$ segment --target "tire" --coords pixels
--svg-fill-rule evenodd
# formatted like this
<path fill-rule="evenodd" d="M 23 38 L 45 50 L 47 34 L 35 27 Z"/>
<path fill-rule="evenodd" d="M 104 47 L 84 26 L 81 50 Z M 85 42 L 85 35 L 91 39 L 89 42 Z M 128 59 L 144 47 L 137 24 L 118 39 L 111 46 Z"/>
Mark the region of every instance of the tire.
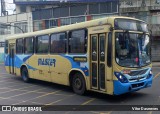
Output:
<path fill-rule="evenodd" d="M 82 74 L 78 73 L 74 74 L 76 75 L 73 75 L 72 83 L 72 87 L 74 92 L 79 95 L 83 95 L 84 94 L 86 90 L 86 86 L 84 78 Z"/>
<path fill-rule="evenodd" d="M 26 67 L 22 68 L 21 74 L 22 78 L 23 81 L 27 83 L 29 82 L 29 78 L 28 71 Z"/>

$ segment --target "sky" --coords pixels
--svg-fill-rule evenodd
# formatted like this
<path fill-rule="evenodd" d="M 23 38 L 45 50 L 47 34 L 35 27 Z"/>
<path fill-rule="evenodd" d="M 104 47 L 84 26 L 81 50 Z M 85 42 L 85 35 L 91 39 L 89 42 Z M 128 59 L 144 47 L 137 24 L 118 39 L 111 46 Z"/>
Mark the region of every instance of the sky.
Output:
<path fill-rule="evenodd" d="M 15 9 L 15 5 L 13 4 L 13 0 L 5 0 L 6 10 L 8 11 L 9 15 L 13 14 Z M 1 2 L 0 3 L 0 17 L 1 15 Z M 1 0 L 0 0 L 0 1 L 1 1 Z"/>
<path fill-rule="evenodd" d="M 10 13 L 8 14 L 13 14 L 14 8 L 15 10 L 15 5 L 13 4 L 13 0 L 5 0 L 6 4 L 6 10 Z"/>

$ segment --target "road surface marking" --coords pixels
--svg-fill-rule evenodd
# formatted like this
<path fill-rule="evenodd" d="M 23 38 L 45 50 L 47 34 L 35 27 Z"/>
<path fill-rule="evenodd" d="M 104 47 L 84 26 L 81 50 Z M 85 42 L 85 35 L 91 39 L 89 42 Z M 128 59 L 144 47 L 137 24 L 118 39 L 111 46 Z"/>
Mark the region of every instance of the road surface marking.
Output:
<path fill-rule="evenodd" d="M 3 88 L 14 89 L 10 87 L 22 86 L 26 86 L 23 84 L 24 85 L 19 84 L 15 85 L 17 84 L 14 85 L 5 87 L 1 87 Z M 1 84 L 0 83 L 0 85 L 1 85 Z M 36 85 L 35 84 L 35 86 L 36 86 Z"/>
<path fill-rule="evenodd" d="M 6 78 L 2 80 L 0 78 L 0 82 L 9 82 L 13 81 L 13 79 L 7 78 Z"/>
<path fill-rule="evenodd" d="M 96 111 L 89 111 L 92 113 L 96 114 L 100 114 L 100 112 Z"/>
<path fill-rule="evenodd" d="M 153 79 L 158 78 L 156 77 L 160 76 L 160 71 L 159 73 L 155 75 Z"/>
<path fill-rule="evenodd" d="M 52 103 L 44 104 L 45 106 L 44 107 L 48 105 L 52 105 L 61 101 L 69 98 L 69 97 L 70 96 L 63 98 L 56 101 L 50 102 Z M 75 94 L 71 95 L 73 96 L 77 95 Z"/>
<path fill-rule="evenodd" d="M 56 101 L 50 103 L 44 104 L 45 106 L 43 107 L 54 104 L 61 101 L 65 99 L 65 98 L 61 99 L 60 99 Z"/>
<path fill-rule="evenodd" d="M 15 83 L 16 84 L 18 82 L 6 82 L 4 81 L 0 83 L 0 85 L 3 85 L 4 83 L 7 84 L 5 83 L 9 84 L 7 83 L 11 84 L 9 83 Z M 21 82 L 20 84 L 22 84 Z"/>
<path fill-rule="evenodd" d="M 0 99 L 6 99 L 8 98 L 0 97 Z"/>
<path fill-rule="evenodd" d="M 113 111 L 106 112 L 102 112 L 94 111 L 90 111 L 91 113 L 98 114 L 111 114 L 112 112 Z"/>
<path fill-rule="evenodd" d="M 13 89 L 9 91 L 1 92 L 0 94 L 5 93 L 6 93 L 18 90 L 24 89 L 32 87 L 34 87 L 36 85 L 32 86 L 34 85 L 26 87 L 15 89 Z M 43 87 L 43 89 L 44 89 L 44 88 Z"/>
<path fill-rule="evenodd" d="M 95 98 L 93 98 L 89 100 L 81 104 L 81 105 L 85 105 L 95 100 Z"/>
<path fill-rule="evenodd" d="M 21 94 L 18 94 L 10 97 L 7 97 L 9 100 L 11 98 L 27 94 L 29 93 L 32 93 L 43 89 L 38 89 L 34 91 L 29 91 Z M 44 89 L 44 88 L 43 88 Z"/>
<path fill-rule="evenodd" d="M 151 111 L 149 112 L 148 113 L 148 114 L 152 114 L 152 111 Z"/>
<path fill-rule="evenodd" d="M 111 111 L 107 112 L 102 113 L 104 112 L 100 113 L 101 114 L 111 114 L 113 112 Z"/>
<path fill-rule="evenodd" d="M 58 91 L 51 92 L 43 95 L 41 95 L 37 97 L 26 100 L 22 102 L 16 103 L 16 105 L 24 102 L 28 102 L 29 100 L 29 103 L 31 99 L 32 100 L 43 97 L 48 95 L 57 93 L 58 92 L 62 90 L 58 90 Z M 35 92 L 35 91 L 34 90 L 34 92 Z M 39 102 L 39 104 L 40 104 L 40 103 Z"/>
<path fill-rule="evenodd" d="M 62 90 L 57 90 L 59 91 L 50 92 L 46 94 L 36 97 L 37 98 L 39 98 L 44 97 L 49 95 L 54 94 L 61 91 Z"/>

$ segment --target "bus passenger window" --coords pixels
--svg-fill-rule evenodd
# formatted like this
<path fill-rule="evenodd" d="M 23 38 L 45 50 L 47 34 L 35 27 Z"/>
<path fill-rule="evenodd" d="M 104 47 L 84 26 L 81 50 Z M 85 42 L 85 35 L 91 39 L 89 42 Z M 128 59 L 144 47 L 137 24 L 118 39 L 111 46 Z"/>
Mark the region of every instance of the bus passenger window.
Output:
<path fill-rule="evenodd" d="M 69 44 L 70 48 L 69 49 L 69 53 L 86 53 L 86 39 L 87 35 L 86 37 L 86 31 L 84 30 L 74 30 L 76 31 L 71 31 L 70 33 L 69 40 Z"/>
<path fill-rule="evenodd" d="M 66 33 L 59 33 L 55 34 L 52 34 L 51 37 L 51 53 L 66 53 L 66 42 L 67 40 Z"/>
<path fill-rule="evenodd" d="M 24 47 L 25 45 L 24 53 L 26 54 L 35 52 L 32 50 L 34 50 L 33 47 L 33 38 L 32 37 L 30 38 L 26 38 L 25 41 Z"/>
<path fill-rule="evenodd" d="M 23 39 L 17 39 L 16 42 L 16 53 L 18 54 L 22 54 L 23 52 L 24 47 L 23 43 Z"/>
<path fill-rule="evenodd" d="M 48 35 L 44 35 L 42 36 L 38 36 L 36 40 L 36 53 L 42 53 L 40 54 L 47 53 L 48 53 L 49 47 L 49 36 Z"/>

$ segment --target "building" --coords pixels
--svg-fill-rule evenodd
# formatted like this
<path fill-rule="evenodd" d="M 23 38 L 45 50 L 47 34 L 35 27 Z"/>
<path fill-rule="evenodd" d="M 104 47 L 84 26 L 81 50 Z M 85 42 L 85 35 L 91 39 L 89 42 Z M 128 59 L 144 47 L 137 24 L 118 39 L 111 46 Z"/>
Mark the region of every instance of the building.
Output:
<path fill-rule="evenodd" d="M 32 12 L 33 27 L 33 31 L 34 31 L 51 28 L 59 26 L 61 26 L 76 23 L 86 21 L 104 16 L 106 16 L 116 14 L 118 13 L 118 0 L 74 0 L 33 0 L 28 2 L 27 0 L 19 1 L 21 0 L 15 0 L 16 8 L 17 13 L 28 12 Z"/>
<path fill-rule="evenodd" d="M 5 38 L 10 35 L 28 32 L 30 32 L 51 28 L 76 23 L 85 21 L 89 21 L 89 20 L 108 16 L 113 15 L 118 15 L 119 9 L 118 0 L 22 0 L 14 0 L 14 2 L 16 6 L 16 13 L 12 15 L 1 16 L 0 19 L 0 43 L 4 44 Z M 5 45 L 0 46 L 0 61 L 3 61 L 3 46 Z"/>
<path fill-rule="evenodd" d="M 3 24 L 0 24 L 2 30 L 2 34 L 14 34 L 21 33 L 23 32 L 19 28 L 23 29 L 24 32 L 29 32 L 56 27 L 85 21 L 111 15 L 117 15 L 118 13 L 118 0 L 22 0 L 13 0 L 16 5 L 16 13 L 17 14 L 0 17 L 1 18 L 0 22 L 6 23 L 12 25 L 11 27 L 7 27 Z M 5 29 L 3 31 L 2 27 L 3 28 Z"/>
<path fill-rule="evenodd" d="M 160 49 L 160 18 L 160 0 L 120 0 L 120 15 L 123 15 L 133 17 L 146 21 L 148 24 L 149 29 L 152 33 L 152 60 L 155 61 L 160 61 L 160 53 L 158 52 Z"/>

